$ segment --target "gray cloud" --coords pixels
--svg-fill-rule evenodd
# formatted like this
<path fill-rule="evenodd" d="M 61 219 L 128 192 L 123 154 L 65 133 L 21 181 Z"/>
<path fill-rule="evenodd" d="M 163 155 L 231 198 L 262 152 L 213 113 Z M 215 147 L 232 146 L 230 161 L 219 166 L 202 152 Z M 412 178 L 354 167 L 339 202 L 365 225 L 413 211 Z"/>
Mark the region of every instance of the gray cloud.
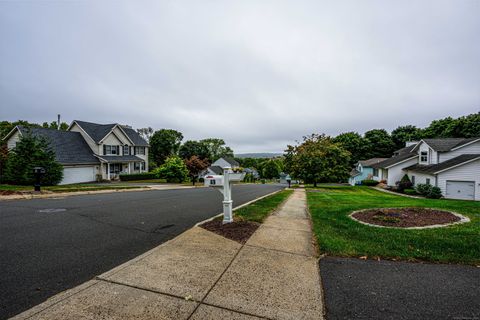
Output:
<path fill-rule="evenodd" d="M 128 123 L 136 127 L 173 128 L 182 131 L 187 138 L 222 137 L 238 152 L 263 151 L 282 151 L 286 144 L 314 131 L 332 134 L 353 130 L 361 132 L 376 127 L 391 129 L 404 124 L 426 125 L 433 119 L 448 116 L 458 116 L 478 111 L 480 103 L 480 2 L 474 0 L 450 1 L 349 1 L 326 3 L 322 1 L 128 1 L 0 2 L 0 119 L 16 120 L 20 118 L 35 121 L 53 120 L 59 112 L 65 120 L 82 119 L 91 121 Z"/>

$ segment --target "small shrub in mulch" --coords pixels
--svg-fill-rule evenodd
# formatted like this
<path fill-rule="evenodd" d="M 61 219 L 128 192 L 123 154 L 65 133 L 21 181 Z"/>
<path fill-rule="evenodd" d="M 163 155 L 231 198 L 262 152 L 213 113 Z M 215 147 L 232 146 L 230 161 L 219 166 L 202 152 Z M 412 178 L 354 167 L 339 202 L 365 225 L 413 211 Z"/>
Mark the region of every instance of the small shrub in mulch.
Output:
<path fill-rule="evenodd" d="M 392 227 L 406 228 L 411 227 L 422 227 L 426 226 L 447 224 L 457 222 L 461 220 L 461 218 L 455 215 L 450 212 L 433 209 L 423 208 L 382 208 L 378 209 L 372 209 L 356 212 L 351 216 L 360 221 L 376 225 Z"/>
<path fill-rule="evenodd" d="M 202 228 L 220 235 L 228 239 L 244 244 L 251 236 L 257 229 L 260 225 L 259 223 L 247 221 L 239 220 L 235 219 L 233 223 L 223 224 L 222 222 L 222 218 L 218 218 L 200 225 Z"/>

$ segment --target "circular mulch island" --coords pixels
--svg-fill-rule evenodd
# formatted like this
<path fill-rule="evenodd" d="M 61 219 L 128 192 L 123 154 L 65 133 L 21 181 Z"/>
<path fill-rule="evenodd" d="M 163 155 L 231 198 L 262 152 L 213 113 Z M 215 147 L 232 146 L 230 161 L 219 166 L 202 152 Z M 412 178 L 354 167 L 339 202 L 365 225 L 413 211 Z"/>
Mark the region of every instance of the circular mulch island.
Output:
<path fill-rule="evenodd" d="M 435 209 L 423 208 L 376 208 L 372 209 L 367 209 L 353 212 L 350 217 L 358 222 L 372 226 L 381 227 L 388 227 L 412 229 L 431 228 L 447 226 L 460 223 L 469 222 L 470 220 L 466 217 L 457 213 Z"/>

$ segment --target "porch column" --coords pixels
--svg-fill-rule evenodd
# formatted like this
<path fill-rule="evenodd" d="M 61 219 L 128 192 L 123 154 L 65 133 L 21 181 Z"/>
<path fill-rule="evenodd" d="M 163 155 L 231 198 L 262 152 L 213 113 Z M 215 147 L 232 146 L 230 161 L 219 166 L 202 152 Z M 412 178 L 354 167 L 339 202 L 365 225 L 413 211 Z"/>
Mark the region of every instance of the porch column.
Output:
<path fill-rule="evenodd" d="M 128 174 L 132 173 L 131 172 L 131 164 L 129 161 L 128 166 Z"/>
<path fill-rule="evenodd" d="M 107 180 L 110 180 L 110 163 L 107 163 Z"/>

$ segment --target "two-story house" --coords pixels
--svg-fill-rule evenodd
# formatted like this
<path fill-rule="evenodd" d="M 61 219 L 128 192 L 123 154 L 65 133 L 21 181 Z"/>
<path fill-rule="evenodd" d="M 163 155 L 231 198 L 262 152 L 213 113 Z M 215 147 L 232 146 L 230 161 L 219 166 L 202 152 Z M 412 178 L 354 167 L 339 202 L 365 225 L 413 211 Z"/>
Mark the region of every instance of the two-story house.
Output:
<path fill-rule="evenodd" d="M 148 171 L 148 143 L 134 130 L 128 126 L 117 124 L 99 124 L 76 120 L 69 126 L 67 131 L 39 128 L 27 128 L 20 126 L 15 127 L 5 138 L 9 151 L 13 148 L 22 135 L 29 133 L 47 138 L 55 152 L 57 161 L 64 166 L 64 177 L 61 184 L 88 182 L 101 179 L 108 180 L 116 179 L 120 173 L 136 173 Z"/>
<path fill-rule="evenodd" d="M 420 184 L 431 184 L 440 188 L 445 198 L 472 200 L 480 200 L 480 138 L 444 138 L 442 139 L 424 139 L 418 142 L 408 143 L 406 147 L 397 151 L 393 157 L 374 165 L 378 170 L 378 180 L 386 180 L 388 186 L 395 186 L 396 182 L 400 180 L 403 175 L 407 174 L 414 185 Z"/>
<path fill-rule="evenodd" d="M 355 165 L 355 168 L 352 169 L 350 173 L 349 183 L 353 186 L 361 183 L 361 181 L 368 179 L 378 179 L 377 176 L 378 176 L 377 169 L 372 167 L 372 165 L 377 164 L 387 159 L 385 158 L 370 158 L 372 159 L 358 161 Z"/>

